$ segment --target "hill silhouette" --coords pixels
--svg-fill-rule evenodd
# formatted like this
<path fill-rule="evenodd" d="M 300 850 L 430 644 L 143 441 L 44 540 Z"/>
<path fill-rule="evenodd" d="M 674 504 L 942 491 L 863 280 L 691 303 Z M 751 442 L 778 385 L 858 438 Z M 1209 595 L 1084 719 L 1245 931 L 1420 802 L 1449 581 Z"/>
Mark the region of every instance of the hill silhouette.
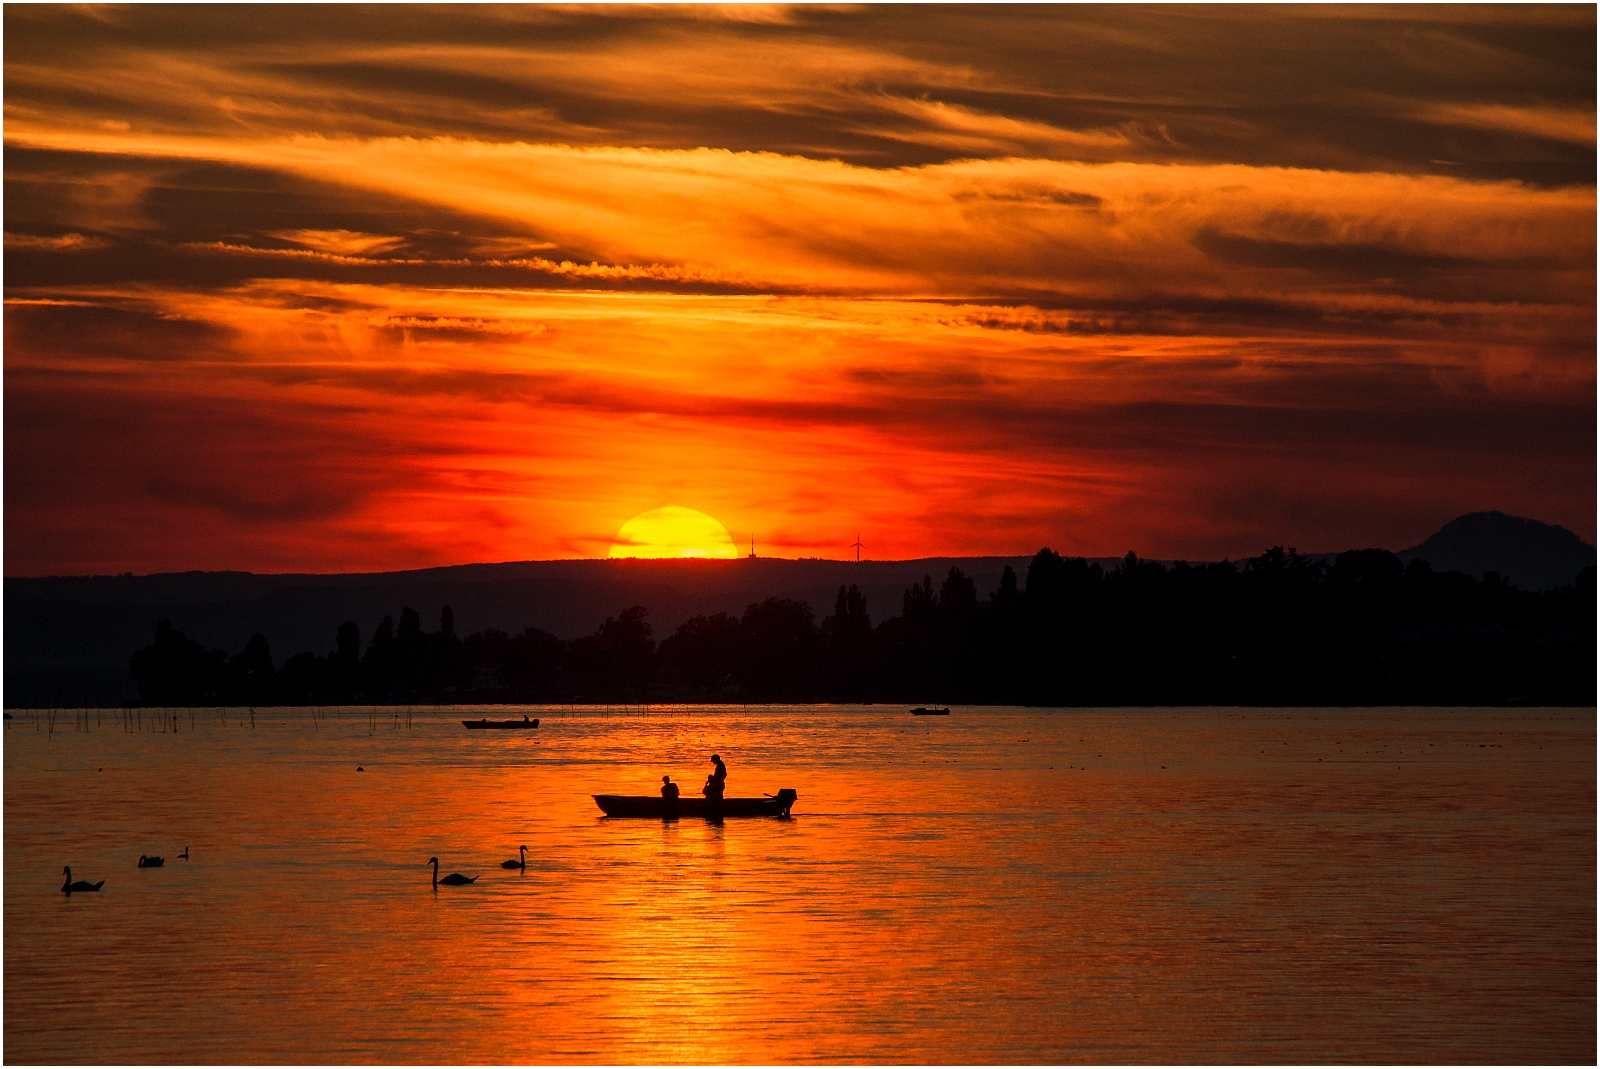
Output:
<path fill-rule="evenodd" d="M 1519 591 L 1491 575 L 1479 580 L 1380 550 L 1346 551 L 1329 562 L 1276 547 L 1244 561 L 1170 566 L 1128 555 L 1111 568 L 1041 549 L 1022 575 L 1008 565 L 995 592 L 981 599 L 971 578 L 954 565 L 937 585 L 930 574 L 903 590 L 899 615 L 875 621 L 857 585 L 839 586 L 832 613 L 824 617 L 805 601 L 770 596 L 741 612 L 695 616 L 659 639 L 646 605 L 631 605 L 587 635 L 566 641 L 536 627 L 460 634 L 447 604 L 432 631 L 411 605 L 380 620 L 368 639 L 355 619 L 339 624 L 330 653 L 297 652 L 278 666 L 266 636 L 256 632 L 237 655 L 207 647 L 160 620 L 151 643 L 133 652 L 129 667 L 145 705 L 161 706 L 574 702 L 901 702 L 1062 706 L 1181 705 L 1592 705 L 1594 693 L 1594 568 L 1576 584 L 1542 592 Z"/>
<path fill-rule="evenodd" d="M 5 705 L 116 704 L 139 697 L 129 674 L 129 654 L 148 643 L 158 621 L 205 652 L 246 648 L 257 662 L 299 654 L 327 655 L 347 622 L 366 635 L 382 618 L 438 620 L 448 608 L 456 634 L 540 632 L 553 642 L 578 643 L 600 633 L 616 612 L 644 605 L 653 633 L 665 640 L 692 619 L 733 618 L 770 599 L 807 606 L 819 619 L 846 586 L 856 588 L 875 624 L 902 616 L 912 590 L 957 568 L 979 602 L 1001 590 L 1004 572 L 1027 575 L 1035 557 L 984 557 L 862 562 L 763 558 L 732 560 L 573 560 L 469 565 L 389 573 L 255 575 L 239 572 L 5 579 Z M 1404 556 L 1431 561 L 1435 572 L 1466 571 L 1478 578 L 1491 571 L 1531 590 L 1576 576 L 1575 562 L 1594 562 L 1594 550 L 1563 529 L 1492 512 L 1461 517 Z M 1083 566 L 1108 577 L 1125 566 L 1121 557 L 1083 561 Z M 1137 614 L 1126 621 L 1127 639 L 1135 642 L 1158 621 L 1139 622 Z M 1140 561 L 1140 573 L 1160 576 L 1171 562 Z M 1337 554 L 1299 559 L 1332 572 Z M 1133 589 L 1135 583 L 1118 579 L 1105 589 Z M 1360 551 L 1394 559 L 1386 550 Z"/>
<path fill-rule="evenodd" d="M 1572 583 L 1582 569 L 1597 564 L 1596 548 L 1563 527 L 1493 511 L 1469 513 L 1452 520 L 1420 544 L 1397 554 L 1403 561 L 1426 559 L 1436 571 L 1458 571 L 1480 579 L 1490 572 L 1498 573 L 1503 581 L 1524 590 L 1542 590 Z"/>
<path fill-rule="evenodd" d="M 280 652 L 325 651 L 340 623 L 356 619 L 365 628 L 410 606 L 431 621 L 449 604 L 462 634 L 491 629 L 517 633 L 531 625 L 564 640 L 592 633 L 607 617 L 633 604 L 648 605 L 655 630 L 668 635 L 690 617 L 742 612 L 746 606 L 775 596 L 827 607 L 841 585 L 857 585 L 875 607 L 899 606 L 905 588 L 959 565 L 985 595 L 998 586 L 1004 567 L 1026 569 L 1028 556 L 856 562 L 767 558 L 728 560 L 564 560 L 478 564 L 384 573 L 254 575 L 246 572 L 195 572 L 167 574 L 5 579 L 5 701 L 8 707 L 67 704 L 119 704 L 138 696 L 128 673 L 128 653 L 146 643 L 159 619 L 207 646 L 238 650 L 258 631 Z"/>

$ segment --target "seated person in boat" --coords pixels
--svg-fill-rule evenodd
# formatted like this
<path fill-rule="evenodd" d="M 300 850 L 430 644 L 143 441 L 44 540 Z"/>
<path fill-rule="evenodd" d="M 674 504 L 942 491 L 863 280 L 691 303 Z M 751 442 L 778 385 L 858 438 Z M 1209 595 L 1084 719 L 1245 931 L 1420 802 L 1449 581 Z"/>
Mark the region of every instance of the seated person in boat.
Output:
<path fill-rule="evenodd" d="M 671 782 L 669 776 L 664 775 L 662 778 L 662 786 L 660 790 L 661 795 L 664 800 L 669 803 L 675 803 L 678 799 L 680 794 L 678 785 Z"/>
<path fill-rule="evenodd" d="M 714 770 L 708 778 L 706 793 L 707 797 L 720 800 L 723 796 L 727 774 L 727 769 L 725 764 L 717 753 L 710 756 L 714 766 Z"/>

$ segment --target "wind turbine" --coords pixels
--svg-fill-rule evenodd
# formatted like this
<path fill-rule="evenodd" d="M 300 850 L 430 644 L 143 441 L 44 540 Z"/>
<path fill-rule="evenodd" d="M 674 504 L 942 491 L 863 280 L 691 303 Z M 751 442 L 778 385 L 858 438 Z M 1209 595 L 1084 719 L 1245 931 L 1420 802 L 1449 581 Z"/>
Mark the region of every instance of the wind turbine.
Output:
<path fill-rule="evenodd" d="M 859 537 L 859 531 L 857 539 L 850 548 L 854 548 L 856 551 L 856 561 L 860 562 L 860 552 L 863 547 Z"/>

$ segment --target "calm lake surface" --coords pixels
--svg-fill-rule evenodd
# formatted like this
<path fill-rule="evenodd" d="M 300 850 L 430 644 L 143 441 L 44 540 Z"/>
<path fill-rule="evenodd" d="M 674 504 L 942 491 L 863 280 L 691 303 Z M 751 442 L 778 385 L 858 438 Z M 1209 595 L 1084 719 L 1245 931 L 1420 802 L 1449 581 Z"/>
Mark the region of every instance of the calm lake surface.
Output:
<path fill-rule="evenodd" d="M 125 730 L 122 711 L 15 715 L 4 731 L 4 1059 L 9 1062 L 555 1062 L 559 1063 L 1590 1062 L 1596 1058 L 1596 718 L 1594 709 L 1126 710 L 965 709 L 913 719 L 902 706 L 793 708 L 389 710 L 237 710 L 142 714 Z M 715 750 L 728 761 L 730 797 L 798 790 L 793 820 L 604 820 L 590 793 L 654 793 L 664 772 L 697 794 Z M 465 731 L 462 717 L 541 716 L 534 733 Z M 429 856 L 481 880 L 471 886 L 430 888 Z M 61 867 L 105 890 L 62 896 Z M 136 869 L 140 853 L 166 855 L 165 868 Z M 527 844 L 527 872 L 499 868 Z"/>

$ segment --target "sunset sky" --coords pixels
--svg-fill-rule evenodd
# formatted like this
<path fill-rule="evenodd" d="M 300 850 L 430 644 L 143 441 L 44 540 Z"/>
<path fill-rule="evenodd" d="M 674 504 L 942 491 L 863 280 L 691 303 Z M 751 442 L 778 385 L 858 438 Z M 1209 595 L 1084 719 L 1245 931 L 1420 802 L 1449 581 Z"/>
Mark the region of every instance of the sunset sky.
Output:
<path fill-rule="evenodd" d="M 330 572 L 605 555 L 630 517 L 669 505 L 714 516 L 738 547 L 778 556 L 870 557 L 1033 553 L 1236 559 L 1279 543 L 1310 551 L 1414 545 L 1458 513 L 1493 508 L 1596 535 L 1595 8 L 951 7 L 64 7 L 5 7 L 5 574 L 17 575 L 229 569 Z"/>

